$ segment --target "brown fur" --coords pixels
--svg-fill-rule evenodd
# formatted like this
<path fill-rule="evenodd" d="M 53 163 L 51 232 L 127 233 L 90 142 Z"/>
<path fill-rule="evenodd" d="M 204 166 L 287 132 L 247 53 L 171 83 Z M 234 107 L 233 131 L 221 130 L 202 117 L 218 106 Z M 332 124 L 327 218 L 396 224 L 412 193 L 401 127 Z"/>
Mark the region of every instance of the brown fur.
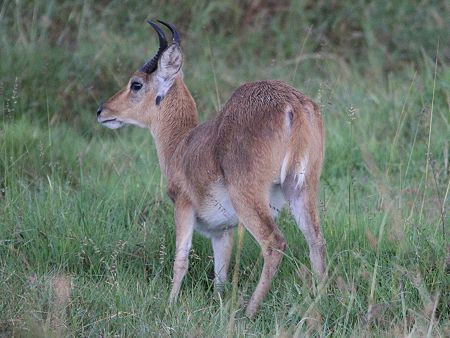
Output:
<path fill-rule="evenodd" d="M 131 77 L 144 83 L 143 90 L 133 94 L 128 85 L 103 105 L 99 121 L 106 124 L 112 119 L 117 119 L 109 126 L 116 127 L 122 123 L 130 123 L 149 128 L 155 140 L 161 169 L 167 178 L 168 194 L 174 203 L 177 244 L 171 300 L 176 300 L 188 263 L 188 253 L 196 220 L 209 203 L 221 204 L 211 192 L 213 186 L 224 187 L 240 220 L 260 244 L 263 252 L 264 265 L 260 280 L 247 308 L 247 315 L 253 318 L 267 293 L 286 246 L 285 240 L 273 218 L 269 204 L 269 190 L 275 186 L 280 186 L 291 209 L 299 215 L 296 219 L 308 242 L 313 268 L 319 277 L 325 277 L 325 249 L 318 216 L 316 204 L 319 180 L 323 157 L 323 131 L 321 114 L 315 103 L 292 87 L 280 81 L 263 81 L 244 84 L 236 90 L 214 120 L 199 124 L 195 102 L 184 84 L 181 71 L 176 74 L 173 83 L 159 106 L 155 104 L 156 75 L 137 72 Z M 219 285 L 226 276 L 232 242 L 229 235 L 221 243 L 221 238 L 212 233 L 211 238 L 217 241 L 217 259 L 225 271 L 215 271 L 222 275 L 218 280 Z"/>

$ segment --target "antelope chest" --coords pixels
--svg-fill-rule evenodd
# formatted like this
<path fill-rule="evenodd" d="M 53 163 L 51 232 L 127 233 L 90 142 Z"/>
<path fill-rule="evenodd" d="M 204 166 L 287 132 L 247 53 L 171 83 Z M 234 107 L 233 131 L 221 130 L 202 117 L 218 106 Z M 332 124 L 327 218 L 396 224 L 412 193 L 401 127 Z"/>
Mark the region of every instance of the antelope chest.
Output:
<path fill-rule="evenodd" d="M 227 189 L 222 183 L 213 183 L 210 188 L 202 203 L 197 211 L 197 215 L 195 229 L 207 237 L 212 237 L 218 235 L 228 229 L 236 227 L 239 221 L 239 217 L 231 202 Z M 279 185 L 273 185 L 269 192 L 270 207 L 273 217 L 275 218 L 286 202 L 282 193 Z M 247 206 L 251 208 L 253 206 Z"/>

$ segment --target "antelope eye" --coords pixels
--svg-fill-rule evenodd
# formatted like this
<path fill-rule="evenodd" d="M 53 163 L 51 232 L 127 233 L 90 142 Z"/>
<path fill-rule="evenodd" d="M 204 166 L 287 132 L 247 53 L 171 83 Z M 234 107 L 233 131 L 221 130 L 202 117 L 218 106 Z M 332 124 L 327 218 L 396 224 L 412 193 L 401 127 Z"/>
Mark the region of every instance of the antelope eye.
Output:
<path fill-rule="evenodd" d="M 135 81 L 133 81 L 130 86 L 130 89 L 135 92 L 140 90 L 141 89 L 143 85 L 139 82 Z"/>

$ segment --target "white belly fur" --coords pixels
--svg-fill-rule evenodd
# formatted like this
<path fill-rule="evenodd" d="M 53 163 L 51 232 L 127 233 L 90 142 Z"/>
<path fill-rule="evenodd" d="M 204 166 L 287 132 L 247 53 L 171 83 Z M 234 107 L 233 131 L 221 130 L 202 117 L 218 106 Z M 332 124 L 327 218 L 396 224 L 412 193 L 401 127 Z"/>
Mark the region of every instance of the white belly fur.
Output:
<path fill-rule="evenodd" d="M 236 212 L 232 204 L 226 187 L 221 182 L 217 182 L 210 186 L 209 192 L 203 203 L 200 207 L 197 213 L 197 220 L 195 225 L 195 229 L 204 235 L 210 237 L 219 235 L 226 230 L 237 226 L 239 220 Z M 270 192 L 270 207 L 273 217 L 276 218 L 278 214 L 286 203 L 280 185 L 272 185 Z"/>

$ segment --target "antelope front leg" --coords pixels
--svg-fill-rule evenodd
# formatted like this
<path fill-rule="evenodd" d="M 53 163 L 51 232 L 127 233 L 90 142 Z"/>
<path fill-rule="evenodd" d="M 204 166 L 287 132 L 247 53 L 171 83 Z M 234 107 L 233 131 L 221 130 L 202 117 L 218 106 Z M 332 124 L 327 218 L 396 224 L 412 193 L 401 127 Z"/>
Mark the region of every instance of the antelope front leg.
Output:
<path fill-rule="evenodd" d="M 188 257 L 192 242 L 192 238 L 195 219 L 195 214 L 192 206 L 188 201 L 179 199 L 175 203 L 175 216 L 176 238 L 176 250 L 173 271 L 173 283 L 169 298 L 169 302 L 172 303 L 177 299 L 183 278 L 186 274 L 188 267 Z"/>
<path fill-rule="evenodd" d="M 224 285 L 227 280 L 227 275 L 229 266 L 233 243 L 233 235 L 234 231 L 230 229 L 225 231 L 217 236 L 213 237 L 211 240 L 214 253 L 214 270 L 215 274 L 214 285 L 215 293 L 219 294 L 223 293 Z"/>

